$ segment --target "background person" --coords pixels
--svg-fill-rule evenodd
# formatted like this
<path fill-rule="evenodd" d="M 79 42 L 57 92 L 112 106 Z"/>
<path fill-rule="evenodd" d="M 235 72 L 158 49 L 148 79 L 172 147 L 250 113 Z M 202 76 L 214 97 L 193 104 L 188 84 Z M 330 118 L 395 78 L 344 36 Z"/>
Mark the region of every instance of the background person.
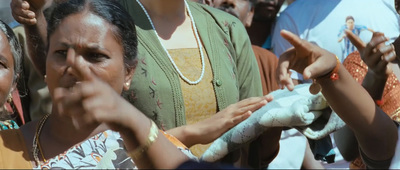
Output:
<path fill-rule="evenodd" d="M 135 128 L 130 126 L 131 130 L 123 131 L 122 135 L 129 136 L 126 146 L 129 151 L 145 144 L 149 135 L 159 133 L 148 130 L 143 132 L 143 128 L 150 129 L 150 121 L 142 114 L 122 98 L 120 94 L 123 90 L 129 88 L 125 83 L 130 81 L 134 68 L 134 62 L 136 55 L 136 35 L 133 22 L 127 13 L 114 1 L 101 0 L 91 1 L 73 0 L 56 7 L 48 26 L 49 44 L 47 63 L 47 81 L 50 93 L 54 101 L 52 114 L 47 115 L 39 121 L 32 121 L 17 130 L 1 131 L 0 135 L 2 168 L 49 168 L 53 167 L 64 168 L 73 168 L 86 167 L 99 168 L 134 167 L 132 160 L 126 155 L 122 139 L 116 131 L 107 130 L 109 125 L 99 120 L 87 122 L 94 119 L 83 119 L 77 115 L 97 114 L 96 118 L 101 114 L 115 118 L 119 113 L 132 116 Z M 158 164 L 156 156 L 161 156 L 163 160 L 173 154 L 179 160 L 183 161 L 188 158 L 163 136 L 159 136 L 148 153 L 151 154 L 155 150 L 163 148 L 166 152 L 156 153 L 150 158 L 146 156 L 141 157 L 141 161 L 136 161 L 138 167 L 157 167 L 172 168 L 177 166 L 180 162 L 169 162 Z M 87 91 L 81 91 L 82 86 L 90 87 L 94 95 L 88 95 Z M 88 104 L 98 109 L 87 108 Z M 112 103 L 106 100 L 119 102 Z M 77 94 L 82 95 L 76 99 Z M 162 153 L 168 153 L 162 157 Z"/>
<path fill-rule="evenodd" d="M 397 154 L 396 149 L 396 142 L 398 142 L 398 128 L 394 122 L 376 105 L 368 92 L 358 84 L 340 63 L 339 59 L 333 54 L 305 40 L 301 39 L 293 33 L 283 30 L 280 34 L 295 47 L 281 55 L 278 70 L 279 81 L 291 91 L 294 87 L 289 73 L 289 69 L 293 69 L 303 74 L 306 79 L 315 79 L 315 82 L 319 84 L 322 93 L 331 107 L 342 119 L 354 133 L 364 160 L 368 168 L 388 169 L 390 165 L 394 166 L 400 158 Z M 374 54 L 371 56 L 380 56 L 383 54 L 375 47 L 388 40 L 378 35 L 376 39 L 372 39 L 366 50 Z M 389 56 L 380 58 L 386 64 L 397 57 L 388 55 Z M 387 68 L 384 64 L 382 68 Z"/>
<path fill-rule="evenodd" d="M 10 104 L 12 101 L 12 92 L 16 89 L 17 83 L 18 78 L 21 71 L 22 53 L 21 47 L 11 29 L 7 24 L 0 20 L 0 76 L 0 107 L 0 130 L 15 129 L 19 127 L 14 119 L 11 115 L 10 110 L 6 107 L 6 103 Z"/>
<path fill-rule="evenodd" d="M 203 140 L 210 136 L 208 134 L 216 129 L 229 129 L 233 125 L 219 119 L 223 116 L 228 120 L 231 115 L 219 115 L 215 113 L 240 100 L 254 96 L 262 96 L 261 82 L 258 67 L 245 29 L 238 19 L 224 12 L 194 2 L 182 0 L 174 1 L 140 1 L 120 0 L 121 4 L 125 6 L 136 22 L 136 27 L 138 31 L 139 47 L 139 58 L 138 67 L 140 71 L 135 72 L 132 83 L 137 85 L 132 87 L 128 99 L 132 103 L 160 126 L 175 136 L 185 144 L 191 148 L 195 155 L 200 156 L 209 145 L 190 147 L 197 143 L 207 144 L 213 141 L 208 139 L 198 143 L 196 138 L 189 137 L 193 134 L 204 134 Z M 258 160 L 257 155 L 249 155 L 245 148 L 228 156 L 225 161 L 230 163 L 237 162 L 236 166 L 248 166 L 248 160 Z"/>

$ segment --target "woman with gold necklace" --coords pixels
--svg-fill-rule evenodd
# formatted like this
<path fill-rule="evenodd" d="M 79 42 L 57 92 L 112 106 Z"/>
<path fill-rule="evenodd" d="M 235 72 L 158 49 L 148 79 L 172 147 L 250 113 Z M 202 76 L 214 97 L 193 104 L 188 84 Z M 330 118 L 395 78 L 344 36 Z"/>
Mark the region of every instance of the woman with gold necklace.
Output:
<path fill-rule="evenodd" d="M 25 168 L 57 168 L 66 169 L 89 168 L 132 168 L 136 166 L 140 168 L 174 168 L 187 159 L 158 129 L 156 125 L 135 108 L 123 99 L 120 94 L 129 88 L 131 76 L 135 69 L 137 39 L 133 21 L 116 1 L 103 0 L 71 0 L 55 7 L 51 19 L 48 23 L 48 41 L 46 79 L 53 101 L 53 110 L 39 121 L 30 122 L 17 130 L 0 131 L 0 169 L 10 168 L 14 169 Z M 13 70 L 9 66 L 12 60 L 8 59 L 4 70 Z M 1 57 L 10 55 L 2 51 Z M 130 151 L 127 156 L 125 149 Z M 1 39 L 5 38 L 1 32 Z M 120 132 L 108 130 L 110 128 Z M 170 154 L 174 155 L 174 158 L 170 158 Z M 161 149 L 166 152 L 159 152 Z"/>
<path fill-rule="evenodd" d="M 229 119 L 236 116 L 215 114 L 229 105 L 246 98 L 262 95 L 261 83 L 256 61 L 245 29 L 238 19 L 216 9 L 190 1 L 180 0 L 138 0 L 134 1 L 128 0 L 119 0 L 135 20 L 139 43 L 138 47 L 139 55 L 138 70 L 134 75 L 132 83 L 136 85 L 131 87 L 128 97 L 129 101 L 159 125 L 187 145 L 196 156 L 200 156 L 215 138 L 209 134 L 217 129 L 230 129 L 233 125 Z M 248 157 L 242 157 L 238 165 L 247 166 Z M 235 157 L 227 158 L 226 161 L 232 163 L 238 161 L 237 152 Z M 206 145 L 190 147 L 198 143 Z M 192 137 L 195 133 L 200 139 Z M 219 130 L 221 135 L 225 130 Z"/>
<path fill-rule="evenodd" d="M 12 93 L 16 88 L 17 81 L 20 76 L 21 70 L 22 56 L 22 52 L 21 47 L 18 42 L 10 27 L 2 21 L 0 19 L 0 131 L 3 130 L 19 128 L 17 124 L 13 119 L 6 107 L 6 103 L 10 104 L 13 100 Z"/>
<path fill-rule="evenodd" d="M 136 33 L 133 21 L 122 7 L 114 1 L 104 0 L 70 0 L 55 6 L 54 10 L 48 23 L 47 36 L 48 45 L 46 67 L 46 81 L 53 100 L 53 108 L 51 114 L 47 114 L 39 121 L 34 121 L 22 126 L 20 130 L 5 131 L 0 133 L 0 168 L 60 168 L 64 169 L 91 168 L 132 168 L 136 166 L 140 168 L 174 168 L 187 159 L 190 154 L 185 146 L 173 137 L 163 132 L 159 132 L 156 124 L 151 121 L 138 110 L 123 99 L 120 94 L 129 88 L 131 81 L 132 75 L 136 68 L 137 42 Z M 266 104 L 266 96 L 244 100 L 221 111 L 221 115 L 231 114 L 236 116 L 232 120 L 232 124 L 236 124 L 249 116 L 250 112 Z M 184 156 L 176 147 L 188 155 Z M 175 146 L 170 143 L 167 138 L 175 144 Z M 210 136 L 216 136 L 214 131 Z"/>

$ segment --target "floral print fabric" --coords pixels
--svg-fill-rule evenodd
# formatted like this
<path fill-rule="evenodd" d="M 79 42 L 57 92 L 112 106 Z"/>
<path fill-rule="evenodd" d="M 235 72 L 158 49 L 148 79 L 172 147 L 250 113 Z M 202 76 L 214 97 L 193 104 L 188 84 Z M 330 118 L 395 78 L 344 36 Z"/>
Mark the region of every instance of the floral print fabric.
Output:
<path fill-rule="evenodd" d="M 37 169 L 57 168 L 64 169 L 117 169 L 122 168 L 137 169 L 132 159 L 127 155 L 125 150 L 123 141 L 118 132 L 107 130 L 107 131 L 100 133 L 81 143 L 76 145 L 65 152 L 47 161 L 36 168 Z M 178 147 L 178 148 L 187 155 L 190 156 L 191 154 L 186 147 Z"/>

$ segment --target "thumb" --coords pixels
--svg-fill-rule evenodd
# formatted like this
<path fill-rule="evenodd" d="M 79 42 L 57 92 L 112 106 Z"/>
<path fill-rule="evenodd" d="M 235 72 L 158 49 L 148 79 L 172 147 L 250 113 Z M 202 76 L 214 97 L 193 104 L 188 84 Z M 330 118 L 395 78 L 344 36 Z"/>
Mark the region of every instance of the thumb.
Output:
<path fill-rule="evenodd" d="M 386 75 L 389 75 L 393 73 L 393 70 L 390 62 L 388 65 L 387 63 L 386 69 L 386 73 L 385 71 Z"/>
<path fill-rule="evenodd" d="M 320 59 L 317 59 L 315 62 L 305 68 L 303 72 L 303 75 L 305 79 L 310 79 L 319 77 L 324 75 L 328 73 L 330 73 L 328 72 L 334 68 L 327 68 L 326 65 L 326 60 L 325 62 Z"/>
<path fill-rule="evenodd" d="M 345 33 L 348 38 L 351 42 L 358 50 L 359 51 L 361 52 L 366 46 L 366 44 L 356 35 L 351 31 L 349 30 L 345 30 Z"/>

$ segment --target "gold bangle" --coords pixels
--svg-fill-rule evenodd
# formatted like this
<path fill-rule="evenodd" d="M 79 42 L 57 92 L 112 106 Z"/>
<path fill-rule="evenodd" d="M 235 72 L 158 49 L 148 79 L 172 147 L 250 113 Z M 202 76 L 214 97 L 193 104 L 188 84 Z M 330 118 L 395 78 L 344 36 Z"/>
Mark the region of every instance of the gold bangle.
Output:
<path fill-rule="evenodd" d="M 157 126 L 154 122 L 155 121 L 150 120 L 151 122 L 151 126 L 149 132 L 149 136 L 148 134 L 147 141 L 146 140 L 145 144 L 141 145 L 135 149 L 131 151 L 128 152 L 128 154 L 134 161 L 139 159 L 145 151 L 146 152 L 149 148 L 155 141 L 157 139 L 159 130 Z"/>

